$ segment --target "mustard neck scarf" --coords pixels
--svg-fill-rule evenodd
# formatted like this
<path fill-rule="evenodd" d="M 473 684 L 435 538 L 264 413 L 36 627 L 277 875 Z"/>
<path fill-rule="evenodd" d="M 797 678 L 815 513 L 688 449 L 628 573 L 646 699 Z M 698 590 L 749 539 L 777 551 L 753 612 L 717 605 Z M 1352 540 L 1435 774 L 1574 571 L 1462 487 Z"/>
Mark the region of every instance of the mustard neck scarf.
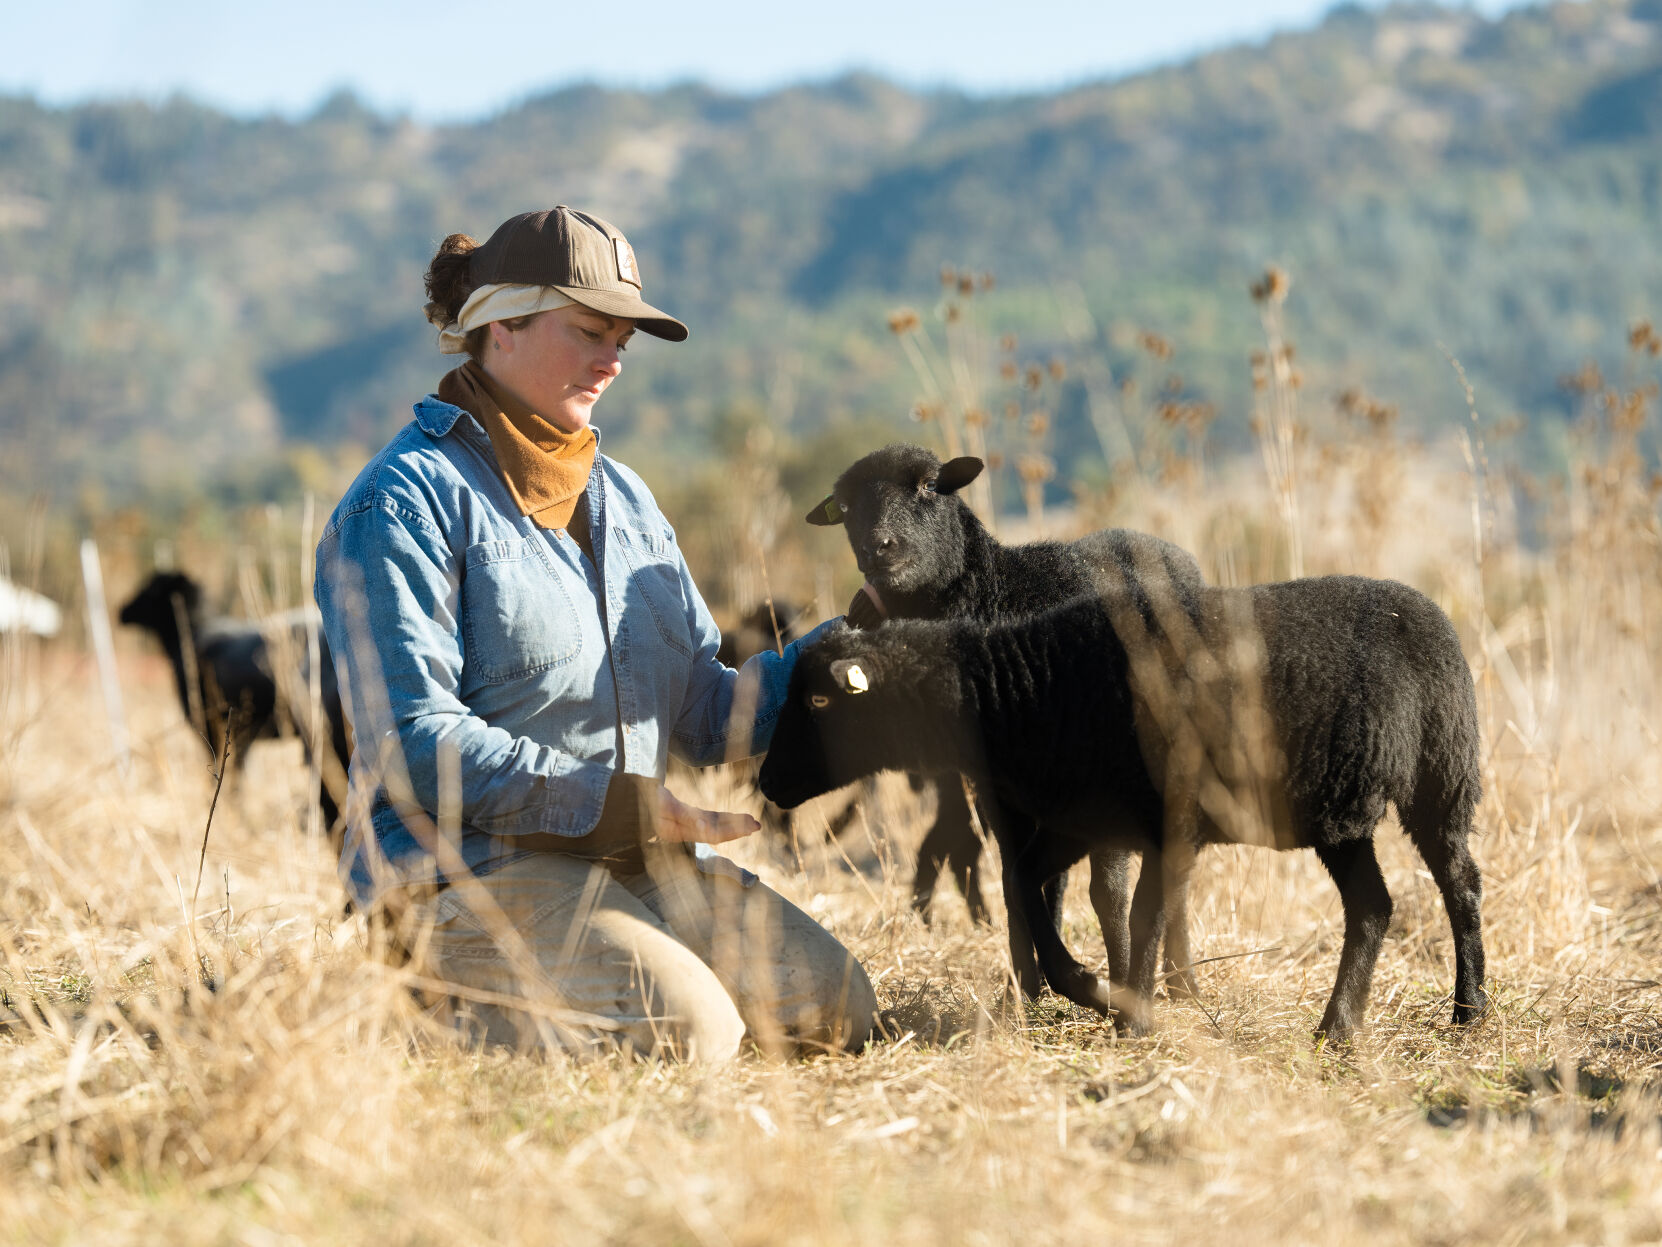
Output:
<path fill-rule="evenodd" d="M 440 400 L 467 410 L 478 419 L 487 432 L 504 480 L 519 510 L 544 529 L 569 527 L 597 455 L 597 437 L 592 427 L 570 434 L 551 424 L 493 382 L 479 365 L 472 360 L 443 376 L 436 394 Z"/>

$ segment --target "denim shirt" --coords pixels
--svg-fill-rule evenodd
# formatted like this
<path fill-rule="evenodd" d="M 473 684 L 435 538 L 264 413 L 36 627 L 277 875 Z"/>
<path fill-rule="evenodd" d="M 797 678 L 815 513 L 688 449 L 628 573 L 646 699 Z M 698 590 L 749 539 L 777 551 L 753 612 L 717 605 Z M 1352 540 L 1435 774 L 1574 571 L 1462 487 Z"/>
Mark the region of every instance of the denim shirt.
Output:
<path fill-rule="evenodd" d="M 692 765 L 706 765 L 766 750 L 800 644 L 753 658 L 737 673 L 716 660 L 720 633 L 692 580 L 672 529 L 638 476 L 598 453 L 586 487 L 593 563 L 565 530 L 544 530 L 520 513 L 500 474 L 487 434 L 472 415 L 430 395 L 414 408 L 415 418 L 363 469 L 329 519 L 318 548 L 314 592 L 331 652 L 337 657 L 355 738 L 343 872 L 358 903 L 369 907 L 386 887 L 446 878 L 435 862 L 437 826 L 453 827 L 462 864 L 479 876 L 526 855 L 511 838 L 528 832 L 580 837 L 595 828 L 613 772 L 662 778 L 669 752 Z M 699 845 L 700 865 L 732 867 Z"/>

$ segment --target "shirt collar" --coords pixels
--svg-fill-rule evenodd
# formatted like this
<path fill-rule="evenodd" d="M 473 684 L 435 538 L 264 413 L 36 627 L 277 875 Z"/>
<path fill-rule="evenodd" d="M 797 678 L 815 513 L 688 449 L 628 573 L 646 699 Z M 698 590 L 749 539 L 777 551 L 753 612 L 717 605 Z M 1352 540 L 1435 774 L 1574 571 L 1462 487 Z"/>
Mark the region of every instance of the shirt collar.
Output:
<path fill-rule="evenodd" d="M 430 394 L 413 407 L 415 419 L 424 432 L 436 438 L 444 437 L 452 430 L 459 420 L 465 418 L 482 436 L 484 431 L 476 419 L 463 409 L 439 400 L 436 395 Z M 592 425 L 595 431 L 597 448 L 603 437 L 602 430 Z"/>

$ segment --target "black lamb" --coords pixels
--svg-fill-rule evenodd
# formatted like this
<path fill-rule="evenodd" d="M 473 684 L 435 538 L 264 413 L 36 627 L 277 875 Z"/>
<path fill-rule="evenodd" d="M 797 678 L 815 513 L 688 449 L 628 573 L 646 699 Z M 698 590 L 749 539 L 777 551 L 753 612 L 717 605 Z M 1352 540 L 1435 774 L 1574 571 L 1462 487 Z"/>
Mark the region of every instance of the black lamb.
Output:
<path fill-rule="evenodd" d="M 201 731 L 212 756 L 220 756 L 229 724 L 232 765 L 240 770 L 251 742 L 293 732 L 300 740 L 309 764 L 314 747 L 307 708 L 309 697 L 308 640 L 303 620 L 280 620 L 267 624 L 204 616 L 201 589 L 190 576 L 174 572 L 156 572 L 121 610 L 120 623 L 140 627 L 157 637 L 173 666 L 178 694 L 187 718 Z M 325 639 L 318 633 L 319 683 L 328 736 L 318 803 L 326 828 L 333 836 L 340 813 L 334 789 L 342 789 L 351 748 L 335 672 Z"/>
<path fill-rule="evenodd" d="M 737 670 L 751 657 L 765 650 L 779 650 L 811 630 L 807 612 L 792 602 L 772 598 L 756 605 L 733 626 L 722 630 L 717 659 L 726 666 Z M 750 758 L 733 764 L 736 782 L 750 789 L 764 804 L 761 820 L 765 829 L 789 847 L 791 863 L 799 870 L 803 868 L 803 856 L 794 811 L 784 810 L 762 798 L 757 783 L 758 763 Z M 858 811 L 857 802 L 850 798 L 839 812 L 827 820 L 827 831 L 834 840 L 852 823 Z M 683 765 L 671 758 L 671 766 L 678 769 Z"/>
<path fill-rule="evenodd" d="M 1133 1034 L 1147 1029 L 1168 897 L 1180 904 L 1196 845 L 1227 841 L 1314 848 L 1341 893 L 1346 925 L 1336 984 L 1319 1025 L 1329 1039 L 1347 1040 L 1359 1026 L 1392 904 L 1374 854 L 1373 835 L 1389 801 L 1442 893 L 1453 931 L 1456 969 L 1453 1021 L 1468 1023 L 1485 1009 L 1480 874 L 1466 847 L 1480 790 L 1478 721 L 1472 680 L 1452 625 L 1433 603 L 1405 585 L 1355 577 L 1327 577 L 1246 588 L 1202 590 L 1196 630 L 1173 618 L 1148 628 L 1124 590 L 1111 590 L 1016 624 L 899 622 L 868 633 L 840 630 L 802 654 L 760 778 L 765 794 L 785 807 L 885 767 L 968 773 L 996 797 L 993 831 L 1013 872 L 1019 914 L 1032 934 L 1045 977 L 1064 997 L 1116 1017 Z M 1069 954 L 1050 920 L 1042 883 L 1103 845 L 1140 851 L 1144 859 L 1133 902 L 1130 982 L 1104 985 Z"/>
<path fill-rule="evenodd" d="M 1104 577 L 1137 593 L 1139 609 L 1149 616 L 1165 602 L 1191 613 L 1204 581 L 1197 563 L 1187 552 L 1159 538 L 1127 529 L 1107 529 L 1070 542 L 1042 541 L 1016 546 L 1002 545 L 957 494 L 983 471 L 981 459 L 962 456 L 944 464 L 927 448 L 897 443 L 865 456 L 841 473 L 831 494 L 806 517 L 815 525 L 842 524 L 875 604 L 888 618 L 1014 620 L 1102 588 Z M 975 918 L 986 919 L 979 883 L 980 838 L 975 834 L 964 786 L 955 776 L 939 781 L 937 815 L 920 846 L 911 903 L 925 912 L 943 865 L 951 871 Z M 1124 977 L 1129 964 L 1129 855 L 1120 849 L 1104 848 L 1092 854 L 1091 896 L 1108 946 L 1111 976 Z M 1023 990 L 1033 995 L 1039 986 L 1031 952 L 1011 924 L 1012 967 Z M 1185 971 L 1189 963 L 1185 939 L 1173 938 L 1173 953 Z M 1059 917 L 1061 883 L 1049 893 Z M 875 622 L 855 610 L 850 622 Z"/>

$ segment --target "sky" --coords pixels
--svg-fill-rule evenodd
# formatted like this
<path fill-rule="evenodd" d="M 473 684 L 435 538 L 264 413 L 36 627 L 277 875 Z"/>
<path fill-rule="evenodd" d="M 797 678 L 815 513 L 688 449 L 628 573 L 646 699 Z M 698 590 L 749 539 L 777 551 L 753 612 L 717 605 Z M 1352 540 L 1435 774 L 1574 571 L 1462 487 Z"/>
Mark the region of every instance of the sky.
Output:
<path fill-rule="evenodd" d="M 475 120 L 550 88 L 582 81 L 647 88 L 690 79 L 733 90 L 753 91 L 863 68 L 911 86 L 948 85 L 979 93 L 1050 89 L 1184 59 L 1196 53 L 1317 23 L 1333 0 L 1017 0 L 995 5 L 976 0 L 768 0 L 634 0 L 628 5 L 574 4 L 561 0 L 491 0 L 484 4 L 406 0 L 79 0 L 26 4 L 14 0 L 2 10 L 7 54 L 0 58 L 0 94 L 29 94 L 54 105 L 94 98 L 163 98 L 176 92 L 240 114 L 274 111 L 299 117 L 342 86 L 377 108 L 427 121 Z M 1492 16 L 1520 0 L 1474 0 L 1469 6 Z"/>

